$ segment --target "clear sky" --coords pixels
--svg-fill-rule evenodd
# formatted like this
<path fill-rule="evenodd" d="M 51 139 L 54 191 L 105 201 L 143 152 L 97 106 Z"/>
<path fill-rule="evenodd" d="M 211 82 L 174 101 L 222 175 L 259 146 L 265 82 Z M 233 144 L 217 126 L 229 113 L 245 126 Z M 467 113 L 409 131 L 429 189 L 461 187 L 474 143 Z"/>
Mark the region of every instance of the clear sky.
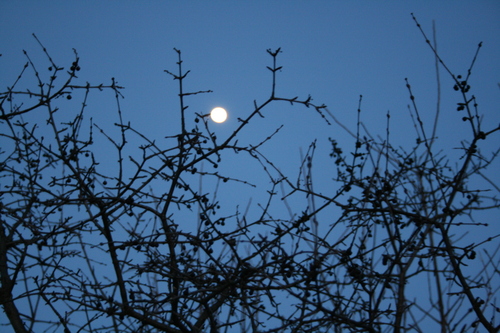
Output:
<path fill-rule="evenodd" d="M 286 97 L 312 95 L 316 103 L 324 103 L 340 118 L 349 121 L 348 114 L 355 114 L 359 94 L 364 96 L 363 108 L 367 118 L 375 120 L 388 111 L 406 117 L 407 93 L 403 78 L 408 77 L 422 105 L 435 103 L 435 86 L 433 58 L 410 15 L 414 13 L 426 31 L 431 35 L 432 19 L 436 24 L 439 50 L 451 69 L 461 73 L 466 71 L 479 41 L 484 41 L 473 80 L 482 86 L 477 86 L 479 100 L 498 95 L 500 47 L 500 3 L 496 1 L 198 1 L 21 1 L 11 2 L 3 1 L 0 5 L 1 76 L 4 86 L 14 79 L 25 60 L 21 50 L 26 49 L 33 57 L 40 56 L 38 45 L 31 35 L 35 32 L 56 61 L 63 63 L 72 60 L 72 47 L 78 51 L 83 69 L 81 80 L 106 83 L 114 76 L 125 88 L 124 113 L 138 126 L 163 134 L 176 116 L 176 83 L 164 73 L 164 69 L 175 70 L 176 55 L 173 51 L 174 46 L 183 52 L 185 68 L 193 70 L 187 87 L 196 90 L 212 89 L 215 93 L 192 99 L 191 106 L 198 109 L 221 105 L 232 113 L 226 127 L 232 128 L 237 117 L 250 110 L 254 99 L 263 100 L 270 94 L 270 74 L 265 67 L 271 63 L 265 49 L 282 47 L 279 63 L 284 66 L 278 78 L 278 93 Z M 280 115 L 281 119 L 305 114 L 312 116 L 307 110 L 286 108 Z M 311 119 L 315 127 L 318 119 Z"/>
<path fill-rule="evenodd" d="M 272 64 L 266 49 L 283 48 L 277 63 L 284 68 L 278 73 L 277 96 L 306 98 L 310 94 L 316 104 L 326 104 L 331 112 L 349 128 L 354 129 L 359 96 L 363 94 L 362 117 L 373 135 L 385 135 L 386 113 L 391 112 L 391 134 L 395 144 L 410 148 L 416 137 L 408 112 L 409 99 L 404 79 L 408 77 L 422 115 L 430 130 L 436 107 L 436 78 L 433 55 L 411 17 L 413 12 L 428 35 L 432 37 L 432 22 L 435 22 L 438 47 L 442 57 L 454 74 L 466 74 L 479 42 L 483 43 L 470 83 L 479 103 L 479 111 L 484 114 L 485 124 L 498 122 L 500 89 L 500 2 L 495 1 L 148 1 L 2 1 L 0 5 L 0 76 L 4 88 L 12 83 L 26 61 L 21 50 L 27 50 L 32 59 L 44 63 L 45 59 L 32 33 L 36 34 L 58 64 L 69 67 L 76 48 L 81 60 L 80 82 L 108 83 L 113 76 L 125 89 L 121 104 L 125 119 L 157 141 L 179 132 L 180 126 L 176 83 L 163 70 L 176 71 L 177 55 L 172 48 L 181 49 L 186 70 L 192 70 L 185 83 L 187 91 L 214 90 L 212 94 L 201 95 L 188 99 L 187 122 L 193 126 L 194 112 L 207 113 L 215 106 L 225 107 L 229 112 L 229 120 L 222 124 L 211 124 L 222 139 L 238 125 L 237 118 L 251 113 L 254 99 L 261 103 L 270 96 L 271 74 L 265 67 Z M 263 146 L 263 152 L 272 155 L 283 171 L 296 175 L 301 148 L 304 152 L 314 139 L 318 139 L 318 156 L 327 156 L 330 148 L 327 138 L 331 137 L 341 143 L 347 151 L 354 142 L 340 127 L 327 125 L 313 110 L 277 102 L 265 110 L 266 119 L 258 119 L 243 132 L 240 141 L 257 144 L 283 123 L 283 128 L 270 144 Z M 448 149 L 461 140 L 466 127 L 455 110 L 458 97 L 452 89 L 452 80 L 442 71 L 442 117 L 439 124 L 440 138 L 452 142 Z M 112 94 L 93 94 L 89 102 L 94 121 L 102 125 L 115 123 L 116 116 Z M 222 165 L 220 171 L 227 167 L 234 176 L 248 173 L 248 161 L 233 159 Z M 332 176 L 331 159 L 314 171 L 318 178 Z"/>
<path fill-rule="evenodd" d="M 431 123 L 436 107 L 436 78 L 433 55 L 411 17 L 413 12 L 428 35 L 432 36 L 433 19 L 436 27 L 438 51 L 454 74 L 466 74 L 479 42 L 484 42 L 470 82 L 486 124 L 499 122 L 500 78 L 500 1 L 490 1 L 11 1 L 1 0 L 0 6 L 0 80 L 3 89 L 12 84 L 26 61 L 22 51 L 26 49 L 34 60 L 44 62 L 44 57 L 32 33 L 36 34 L 56 63 L 69 67 L 73 59 L 73 48 L 77 50 L 81 60 L 80 82 L 110 83 L 113 76 L 125 89 L 122 104 L 125 119 L 152 138 L 159 140 L 178 133 L 180 126 L 176 83 L 163 70 L 176 71 L 177 55 L 172 48 L 181 49 L 185 68 L 191 70 L 186 83 L 186 91 L 213 90 L 212 94 L 199 95 L 188 100 L 188 122 L 193 126 L 194 112 L 207 113 L 216 105 L 228 109 L 230 119 L 222 124 L 210 124 L 220 137 L 228 136 L 238 124 L 237 119 L 253 111 L 253 101 L 262 102 L 270 96 L 271 74 L 265 67 L 271 65 L 271 58 L 265 50 L 282 47 L 277 63 L 284 68 L 278 73 L 277 96 L 306 98 L 310 93 L 315 103 L 327 105 L 330 111 L 349 128 L 354 129 L 359 95 L 363 95 L 362 118 L 373 134 L 385 135 L 386 113 L 391 112 L 391 132 L 396 144 L 414 144 L 416 136 L 408 114 L 409 99 L 404 79 L 408 78 L 424 118 Z M 314 138 L 318 140 L 319 167 L 313 171 L 318 178 L 334 176 L 333 164 L 327 157 L 330 148 L 327 138 L 331 136 L 349 149 L 354 141 L 337 125 L 328 125 L 312 109 L 277 102 L 264 111 L 265 119 L 259 119 L 242 133 L 241 141 L 258 144 L 283 123 L 283 128 L 271 143 L 263 147 L 263 151 L 274 158 L 281 169 L 290 174 L 298 173 L 300 150 L 305 151 Z M 439 125 L 440 137 L 457 145 L 465 126 L 455 109 L 460 97 L 454 93 L 452 80 L 441 70 L 443 94 L 441 104 L 443 116 Z M 96 123 L 116 122 L 112 94 L 94 96 L 89 102 Z M 221 165 L 221 170 L 242 177 L 253 172 L 255 166 L 236 158 Z M 253 182 L 267 184 L 265 174 Z"/>

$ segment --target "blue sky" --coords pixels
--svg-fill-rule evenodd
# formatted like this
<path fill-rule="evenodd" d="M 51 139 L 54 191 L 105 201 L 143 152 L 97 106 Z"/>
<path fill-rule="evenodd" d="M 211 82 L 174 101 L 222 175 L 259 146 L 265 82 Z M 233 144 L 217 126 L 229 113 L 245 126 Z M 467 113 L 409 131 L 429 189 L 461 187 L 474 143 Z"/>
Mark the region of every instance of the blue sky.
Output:
<path fill-rule="evenodd" d="M 68 66 L 73 59 L 73 47 L 77 50 L 81 60 L 80 82 L 108 83 L 113 76 L 125 89 L 121 104 L 125 119 L 130 120 L 133 126 L 158 140 L 178 132 L 180 126 L 176 83 L 163 70 L 176 71 L 177 54 L 173 51 L 174 47 L 182 51 L 185 70 L 192 70 L 185 83 L 185 90 L 197 91 L 211 89 L 213 93 L 188 98 L 187 122 L 193 125 L 194 113 L 207 113 L 215 106 L 225 107 L 229 112 L 229 119 L 225 124 L 211 126 L 221 138 L 230 134 L 238 124 L 237 119 L 251 112 L 254 99 L 261 103 L 270 96 L 271 76 L 266 67 L 272 64 L 266 49 L 283 48 L 277 62 L 284 68 L 277 76 L 277 96 L 306 98 L 310 93 L 315 103 L 327 105 L 332 113 L 349 128 L 354 129 L 359 96 L 363 94 L 362 117 L 373 135 L 385 135 L 386 113 L 391 112 L 391 136 L 408 149 L 416 137 L 408 112 L 409 99 L 404 79 L 408 77 L 424 120 L 431 126 L 436 106 L 436 80 L 433 55 L 411 17 L 413 12 L 428 35 L 432 36 L 432 21 L 435 21 L 439 52 L 454 74 L 466 73 L 479 42 L 483 45 L 470 82 L 487 121 L 497 122 L 500 73 L 500 19 L 500 4 L 495 1 L 344 1 L 189 1 L 151 1 L 147 2 L 129 1 L 20 1 L 1 4 L 0 28 L 1 52 L 0 68 L 5 87 L 16 78 L 25 61 L 21 50 L 26 49 L 34 60 L 45 61 L 39 46 L 30 34 L 35 32 L 57 63 Z M 327 155 L 330 146 L 326 138 L 331 137 L 340 142 L 347 151 L 352 145 L 352 139 L 336 125 L 328 126 L 313 110 L 276 102 L 265 111 L 266 119 L 258 119 L 243 132 L 240 141 L 257 144 L 283 123 L 283 128 L 270 144 L 263 146 L 264 153 L 271 154 L 285 173 L 297 174 L 301 148 L 304 152 L 313 140 L 318 139 L 318 155 Z M 460 128 L 468 129 L 454 111 L 458 97 L 451 88 L 454 82 L 442 71 L 442 118 L 439 125 L 441 139 L 455 145 L 464 138 Z M 102 126 L 116 121 L 114 101 L 110 94 L 93 94 L 89 102 L 93 120 Z M 246 160 L 232 159 L 219 170 L 227 167 L 234 177 L 248 172 Z M 331 177 L 330 160 L 315 171 L 318 177 Z M 443 144 L 449 154 L 454 152 L 449 145 Z"/>
<path fill-rule="evenodd" d="M 420 103 L 435 103 L 435 80 L 432 55 L 410 16 L 413 12 L 427 32 L 431 33 L 432 19 L 436 22 L 438 42 L 442 55 L 452 70 L 465 72 L 480 40 L 484 43 L 477 66 L 478 97 L 496 96 L 498 92 L 500 43 L 500 4 L 495 1 L 386 1 L 382 2 L 368 1 L 288 1 L 192 1 L 188 2 L 164 1 L 135 2 L 128 1 L 21 1 L 1 4 L 0 37 L 3 57 L 0 64 L 3 77 L 9 82 L 15 78 L 24 61 L 21 50 L 26 49 L 33 56 L 40 55 L 39 48 L 31 34 L 35 32 L 57 62 L 72 60 L 72 47 L 78 51 L 83 69 L 82 80 L 107 83 L 113 76 L 126 88 L 124 106 L 127 117 L 139 125 L 151 129 L 150 117 L 158 121 L 171 122 L 169 109 L 176 106 L 176 84 L 162 70 L 175 68 L 176 54 L 171 50 L 175 47 L 183 52 L 185 68 L 192 71 L 187 87 L 196 90 L 212 89 L 215 93 L 192 100 L 192 108 L 209 108 L 215 105 L 225 106 L 231 113 L 233 121 L 241 114 L 250 111 L 254 99 L 262 100 L 269 95 L 270 74 L 265 67 L 271 63 L 265 49 L 282 47 L 279 63 L 285 67 L 278 77 L 278 92 L 287 97 L 312 95 L 316 103 L 324 103 L 342 119 L 355 111 L 359 94 L 364 96 L 363 108 L 371 121 L 390 109 L 393 114 L 402 113 L 406 118 L 407 93 L 403 78 L 409 77 L 417 97 L 426 96 Z M 288 111 L 292 116 L 306 111 L 296 109 Z"/>
<path fill-rule="evenodd" d="M 394 132 L 401 128 L 403 137 L 408 136 L 408 93 L 403 79 L 408 77 L 424 115 L 432 119 L 436 101 L 436 83 L 433 56 L 409 14 L 414 13 L 428 34 L 432 34 L 432 20 L 435 20 L 439 49 L 443 58 L 453 71 L 463 73 L 467 70 L 478 43 L 484 42 L 471 82 L 487 120 L 497 114 L 500 48 L 500 4 L 495 1 L 344 1 L 189 1 L 150 1 L 146 3 L 130 1 L 20 1 L 1 4 L 0 37 L 2 44 L 1 72 L 7 83 L 13 81 L 25 61 L 21 51 L 25 48 L 32 57 L 43 59 L 38 45 L 30 34 L 36 33 L 56 62 L 67 63 L 72 60 L 74 47 L 78 51 L 82 65 L 81 80 L 105 84 L 114 76 L 125 89 L 122 105 L 125 116 L 138 128 L 160 138 L 178 129 L 177 85 L 163 70 L 176 70 L 174 46 L 182 51 L 185 69 L 192 70 L 185 87 L 194 91 L 210 89 L 215 93 L 193 98 L 188 101 L 191 113 L 208 111 L 214 106 L 224 106 L 230 113 L 230 119 L 216 129 L 225 134 L 236 126 L 236 119 L 251 111 L 253 100 L 264 101 L 270 94 L 270 73 L 265 67 L 271 64 L 266 49 L 281 47 L 283 51 L 278 60 L 283 69 L 279 74 L 277 93 L 284 97 L 312 95 L 314 102 L 327 105 L 334 114 L 350 128 L 354 126 L 359 95 L 363 95 L 363 117 L 374 133 L 384 133 L 386 112 L 391 111 Z M 289 149 L 285 152 L 289 158 L 299 160 L 298 146 L 306 147 L 315 138 L 336 135 L 341 142 L 345 135 L 337 128 L 327 125 L 311 111 L 276 103 L 267 113 L 268 119 L 250 128 L 250 140 L 266 137 L 282 122 L 285 126 L 278 137 Z M 454 94 L 448 89 L 443 96 L 443 107 L 454 107 Z M 443 74 L 443 90 L 450 88 L 451 80 Z M 104 122 L 115 114 L 102 111 L 100 115 Z"/>
<path fill-rule="evenodd" d="M 3 89 L 15 80 L 25 62 L 22 50 L 26 50 L 34 60 L 43 63 L 45 59 L 32 33 L 37 35 L 56 63 L 69 67 L 73 59 L 73 48 L 78 51 L 81 67 L 80 82 L 109 83 L 113 76 L 124 88 L 121 104 L 125 119 L 152 138 L 162 141 L 165 136 L 178 134 L 180 126 L 176 83 L 163 70 L 177 71 L 175 48 L 182 50 L 184 68 L 191 71 L 185 84 L 188 91 L 213 90 L 212 94 L 199 95 L 188 100 L 187 120 L 193 127 L 194 113 L 207 113 L 215 106 L 225 107 L 229 113 L 228 122 L 210 127 L 222 138 L 238 126 L 237 118 L 250 114 L 254 101 L 263 102 L 270 96 L 271 74 L 265 67 L 271 65 L 271 58 L 265 50 L 281 47 L 278 64 L 283 67 L 277 78 L 277 95 L 281 97 L 312 96 L 313 102 L 327 105 L 332 113 L 349 128 L 354 129 L 359 96 L 363 94 L 362 117 L 373 135 L 385 135 L 386 113 L 391 111 L 391 133 L 395 145 L 405 145 L 409 150 L 416 137 L 407 108 L 409 100 L 404 78 L 409 79 L 424 120 L 432 121 L 436 107 L 436 78 L 433 55 L 411 17 L 413 12 L 428 35 L 432 37 L 432 21 L 436 26 L 438 51 L 454 74 L 466 74 L 479 42 L 483 43 L 470 83 L 479 103 L 479 110 L 484 116 L 484 123 L 498 124 L 500 91 L 500 2 L 496 1 L 14 1 L 1 1 L 0 9 L 0 78 Z M 242 133 L 241 141 L 258 144 L 283 123 L 283 128 L 272 142 L 263 146 L 263 152 L 274 158 L 279 168 L 292 175 L 298 172 L 301 148 L 304 153 L 312 141 L 318 138 L 318 168 L 313 171 L 319 180 L 334 177 L 333 162 L 327 158 L 330 146 L 327 138 L 332 137 L 349 149 L 354 140 L 337 125 L 328 125 L 312 109 L 277 102 L 263 111 L 266 118 L 257 120 Z M 443 149 L 452 155 L 467 128 L 455 110 L 458 97 L 452 89 L 453 81 L 441 69 L 442 95 L 439 131 Z M 116 122 L 114 102 L 111 93 L 93 94 L 88 104 L 95 121 L 100 124 Z M 265 174 L 252 174 L 257 166 L 245 160 L 235 158 L 225 161 L 220 170 L 236 177 L 252 176 L 252 182 L 268 186 Z M 234 201 L 242 205 L 265 189 L 237 189 L 236 193 L 246 193 Z M 492 139 L 492 146 L 498 146 L 498 136 Z"/>
<path fill-rule="evenodd" d="M 151 1 L 147 2 L 119 1 L 20 1 L 1 4 L 0 39 L 2 43 L 2 77 L 12 80 L 24 61 L 21 50 L 25 49 L 33 55 L 41 53 L 31 34 L 35 32 L 57 62 L 72 60 L 72 47 L 78 51 L 84 68 L 81 79 L 96 82 L 107 82 L 114 76 L 126 89 L 125 111 L 132 120 L 140 109 L 146 112 L 137 122 L 146 127 L 148 117 L 167 121 L 169 115 L 165 110 L 176 105 L 175 85 L 162 69 L 175 69 L 176 54 L 171 50 L 175 47 L 182 50 L 186 68 L 192 70 L 190 85 L 194 89 L 212 89 L 214 93 L 195 100 L 209 107 L 218 104 L 226 106 L 234 116 L 251 108 L 253 99 L 261 100 L 269 95 L 269 74 L 265 67 L 271 63 L 265 49 L 281 47 L 283 52 L 279 60 L 284 69 L 278 80 L 278 92 L 286 96 L 311 94 L 316 102 L 326 104 L 341 117 L 355 109 L 359 94 L 364 94 L 364 108 L 369 116 L 390 110 L 394 113 L 406 106 L 407 96 L 403 79 L 408 76 L 418 95 L 434 98 L 435 88 L 433 58 L 410 16 L 413 11 L 427 32 L 431 33 L 432 20 L 436 21 L 439 48 L 450 67 L 456 71 L 466 71 L 479 40 L 485 42 L 477 66 L 478 91 L 490 96 L 497 92 L 500 24 L 498 19 L 500 7 L 497 1 L 386 1 L 382 2 L 362 1 L 289 1 L 206 1 Z"/>

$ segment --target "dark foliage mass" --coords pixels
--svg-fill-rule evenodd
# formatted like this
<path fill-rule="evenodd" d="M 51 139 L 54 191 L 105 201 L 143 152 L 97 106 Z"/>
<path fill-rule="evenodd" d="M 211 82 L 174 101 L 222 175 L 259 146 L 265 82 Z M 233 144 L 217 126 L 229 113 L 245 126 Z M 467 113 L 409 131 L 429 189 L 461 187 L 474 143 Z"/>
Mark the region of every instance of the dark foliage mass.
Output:
<path fill-rule="evenodd" d="M 77 52 L 72 63 L 64 68 L 54 62 L 40 42 L 49 66 L 34 62 L 25 51 L 27 62 L 16 81 L 0 94 L 0 298 L 6 325 L 16 332 L 434 332 L 499 332 L 500 249 L 495 228 L 487 224 L 497 223 L 499 187 L 486 176 L 498 151 L 482 152 L 483 142 L 498 142 L 499 127 L 484 124 L 469 82 L 476 56 L 464 77 L 451 72 L 417 23 L 442 69 L 455 81 L 453 88 L 458 105 L 453 117 L 461 117 L 470 129 L 456 145 L 462 153 L 454 159 L 436 148 L 438 135 L 425 126 L 408 82 L 409 106 L 417 134 L 416 144 L 407 150 L 391 145 L 389 113 L 385 138 L 374 138 L 365 131 L 359 106 L 357 128 L 351 132 L 354 149 L 347 151 L 331 138 L 331 159 L 338 169 L 325 182 L 332 182 L 333 193 L 328 194 L 314 190 L 315 146 L 313 141 L 294 175 L 285 175 L 259 149 L 262 144 L 239 145 L 239 132 L 257 117 L 264 117 L 268 104 L 285 102 L 317 111 L 318 116 L 335 125 L 336 119 L 325 105 L 313 104 L 311 98 L 288 98 L 275 95 L 280 49 L 268 51 L 271 61 L 272 86 L 269 98 L 255 107 L 229 136 L 221 139 L 211 131 L 206 114 L 197 114 L 194 124 L 185 117 L 188 97 L 209 91 L 185 92 L 184 85 L 188 72 L 184 70 L 180 50 L 176 70 L 166 73 L 179 83 L 180 127 L 175 135 L 156 141 L 141 133 L 125 120 L 120 108 L 121 88 L 113 78 L 110 84 L 80 84 L 80 63 Z M 234 214 L 224 215 L 219 210 L 232 202 L 219 202 L 217 194 L 230 190 L 232 184 L 250 184 L 253 176 L 236 180 L 216 170 L 236 154 L 258 162 L 271 181 L 266 197 L 259 198 L 260 210 L 251 215 L 235 207 Z M 111 127 L 95 124 L 86 103 L 90 95 L 111 90 L 116 97 L 116 123 Z M 299 199 L 305 203 L 296 212 L 291 205 L 285 217 L 270 212 L 275 202 L 286 202 Z M 203 179 L 217 184 L 215 193 L 204 192 L 196 185 Z M 475 213 L 489 211 L 490 221 L 476 221 Z M 471 241 L 464 235 L 480 236 L 480 240 Z"/>

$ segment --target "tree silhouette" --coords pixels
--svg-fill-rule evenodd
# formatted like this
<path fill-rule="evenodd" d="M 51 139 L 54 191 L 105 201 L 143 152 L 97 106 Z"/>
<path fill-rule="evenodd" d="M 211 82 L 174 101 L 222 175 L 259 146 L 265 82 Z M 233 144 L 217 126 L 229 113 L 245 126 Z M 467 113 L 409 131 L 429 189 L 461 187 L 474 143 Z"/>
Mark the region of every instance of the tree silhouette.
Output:
<path fill-rule="evenodd" d="M 389 113 L 385 138 L 373 138 L 363 125 L 360 98 L 355 132 L 340 124 L 353 138 L 353 150 L 346 154 L 335 139 L 330 138 L 332 163 L 337 167 L 329 194 L 315 190 L 314 180 L 316 141 L 309 146 L 296 175 L 285 175 L 260 149 L 273 135 L 256 144 L 238 144 L 239 133 L 257 117 L 265 117 L 266 108 L 273 103 L 286 102 L 313 110 L 328 123 L 339 122 L 325 105 L 314 104 L 311 98 L 279 97 L 275 91 L 280 49 L 270 50 L 272 82 L 270 97 L 251 111 L 226 138 L 218 138 L 210 127 L 207 114 L 197 114 L 194 124 L 187 121 L 187 98 L 211 91 L 186 92 L 184 85 L 189 73 L 183 69 L 181 51 L 174 49 L 178 57 L 177 71 L 164 71 L 179 83 L 181 129 L 176 134 L 158 142 L 135 129 L 121 114 L 121 88 L 113 78 L 110 84 L 79 84 L 80 67 L 78 53 L 67 70 L 57 65 L 39 41 L 48 61 L 49 78 L 25 52 L 27 62 L 16 81 L 0 94 L 1 121 L 0 204 L 0 300 L 8 322 L 15 332 L 330 332 L 483 331 L 498 332 L 500 247 L 490 223 L 475 221 L 476 212 L 498 212 L 498 186 L 487 177 L 487 169 L 499 152 L 483 153 L 480 145 L 500 130 L 483 122 L 469 82 L 480 45 L 464 78 L 451 72 L 415 19 L 436 60 L 453 81 L 458 103 L 454 117 L 461 117 L 469 129 L 460 145 L 461 156 L 453 160 L 439 150 L 435 124 L 429 134 L 407 79 L 411 113 L 417 135 L 415 145 L 407 150 L 393 146 Z M 232 202 L 220 202 L 216 194 L 230 191 L 234 182 L 252 186 L 251 178 L 236 179 L 217 171 L 217 167 L 237 157 L 257 161 L 270 180 L 270 186 L 253 216 L 235 206 L 233 214 L 221 214 L 221 206 L 227 207 Z M 88 116 L 88 96 L 99 91 L 112 91 L 116 101 L 116 122 L 113 127 L 97 124 Z M 289 207 L 289 212 L 277 213 L 271 210 L 277 199 Z M 204 192 L 200 184 L 203 180 L 217 184 L 214 192 Z M 33 88 L 20 87 L 30 72 L 36 80 Z M 482 240 L 470 242 L 464 235 L 472 232 Z M 287 204 L 294 199 L 303 202 L 301 208 Z M 81 98 L 81 107 L 75 111 L 74 99 Z"/>

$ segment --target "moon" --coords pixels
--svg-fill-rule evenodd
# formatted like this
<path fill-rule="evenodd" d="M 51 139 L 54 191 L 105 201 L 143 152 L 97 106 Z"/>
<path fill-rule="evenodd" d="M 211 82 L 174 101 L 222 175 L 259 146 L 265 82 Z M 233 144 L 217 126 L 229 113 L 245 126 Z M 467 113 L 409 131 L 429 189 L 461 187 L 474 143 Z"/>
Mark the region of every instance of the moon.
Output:
<path fill-rule="evenodd" d="M 220 107 L 217 107 L 211 110 L 210 116 L 213 121 L 217 123 L 221 123 L 227 120 L 228 114 L 226 110 L 224 108 Z"/>

